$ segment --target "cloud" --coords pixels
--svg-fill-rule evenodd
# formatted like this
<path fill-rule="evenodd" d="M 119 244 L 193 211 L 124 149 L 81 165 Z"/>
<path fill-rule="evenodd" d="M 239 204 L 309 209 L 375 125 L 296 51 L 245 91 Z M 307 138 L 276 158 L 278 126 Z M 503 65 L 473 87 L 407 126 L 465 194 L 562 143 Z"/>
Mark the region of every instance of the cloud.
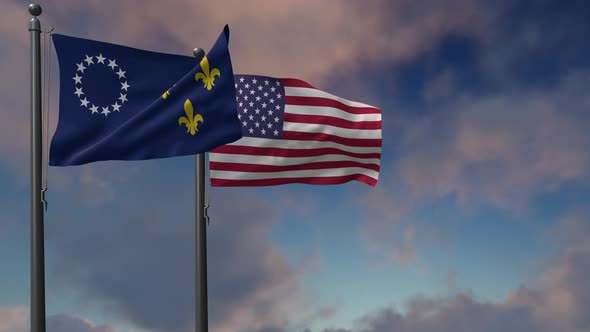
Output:
<path fill-rule="evenodd" d="M 420 115 L 399 113 L 398 139 L 385 146 L 384 154 L 395 152 L 395 158 L 384 160 L 379 185 L 364 192 L 360 200 L 355 196 L 356 206 L 363 211 L 364 221 L 359 227 L 360 237 L 369 249 L 396 263 L 414 261 L 428 248 L 444 249 L 449 243 L 443 231 L 421 220 L 419 210 L 429 204 L 447 201 L 458 208 L 458 214 L 469 216 L 485 207 L 496 208 L 519 214 L 526 213 L 530 208 L 530 202 L 540 194 L 556 192 L 571 184 L 590 185 L 590 153 L 587 148 L 590 142 L 586 129 L 590 123 L 590 97 L 581 87 L 590 85 L 590 72 L 576 70 L 563 77 L 549 88 L 521 88 L 515 91 L 502 91 L 481 96 L 460 93 L 452 87 L 454 97 L 438 101 L 435 111 Z"/>
<path fill-rule="evenodd" d="M 24 332 L 28 330 L 28 308 L 20 306 L 21 307 L 0 307 L 0 332 Z"/>
<path fill-rule="evenodd" d="M 479 299 L 474 294 L 459 292 L 452 296 L 436 297 L 416 296 L 408 301 L 403 311 L 392 307 L 384 308 L 368 314 L 357 320 L 354 328 L 326 329 L 323 332 L 455 332 L 481 331 L 488 332 L 518 331 L 523 332 L 590 332 L 590 320 L 587 314 L 590 303 L 590 289 L 587 285 L 590 275 L 590 230 L 587 216 L 575 213 L 563 219 L 557 228 L 559 232 L 552 229 L 550 233 L 558 233 L 564 247 L 561 254 L 547 261 L 538 276 L 508 293 L 504 301 L 487 301 Z"/>
<path fill-rule="evenodd" d="M 551 229 L 555 239 L 559 239 L 565 244 L 564 253 L 560 256 L 549 261 L 546 265 L 546 270 L 538 281 L 536 287 L 524 286 L 511 293 L 506 301 L 510 304 L 524 305 L 531 307 L 535 318 L 547 325 L 568 326 L 576 331 L 590 331 L 590 319 L 587 314 L 590 303 L 590 289 L 587 284 L 590 273 L 590 229 L 587 214 L 582 215 L 576 212 L 567 216 L 555 227 Z"/>
<path fill-rule="evenodd" d="M 372 96 L 375 104 L 382 108 L 384 120 L 384 146 L 380 184 L 362 195 L 360 207 L 366 217 L 359 229 L 360 237 L 369 249 L 396 263 L 414 261 L 436 240 L 438 248 L 447 246 L 448 242 L 441 230 L 422 222 L 418 216 L 424 205 L 449 203 L 461 214 L 469 216 L 485 207 L 504 210 L 513 213 L 527 213 L 535 196 L 556 192 L 573 184 L 585 186 L 589 185 L 590 155 L 587 148 L 590 138 L 584 133 L 590 122 L 590 98 L 584 89 L 590 82 L 588 65 L 577 56 L 583 39 L 580 33 L 588 23 L 582 18 L 588 9 L 560 5 L 558 10 L 549 2 L 538 2 L 524 10 L 518 4 L 500 1 L 488 6 L 471 34 L 459 29 L 439 35 L 431 48 L 422 49 L 406 60 L 361 66 L 355 76 L 364 75 L 370 78 L 363 85 L 338 75 L 334 87 L 352 93 L 359 90 Z"/>
<path fill-rule="evenodd" d="M 410 195 L 418 199 L 429 199 L 443 197 L 450 194 L 456 195 L 458 202 L 464 207 L 485 205 L 503 208 L 524 208 L 535 194 L 557 190 L 564 184 L 587 177 L 590 161 L 590 155 L 585 147 L 590 142 L 584 128 L 590 123 L 587 110 L 590 104 L 587 96 L 579 87 L 590 83 L 590 74 L 574 72 L 565 77 L 551 89 L 511 92 L 478 98 L 459 96 L 455 102 L 440 106 L 438 111 L 408 130 L 399 164 L 399 174 Z"/>
<path fill-rule="evenodd" d="M 193 185 L 186 186 L 185 179 L 180 177 L 163 179 L 156 177 L 150 186 L 156 186 L 157 190 L 147 188 L 140 193 L 117 186 L 119 199 L 108 203 L 109 213 L 101 207 L 85 208 L 83 219 L 75 211 L 61 218 L 60 223 L 47 225 L 47 244 L 54 252 L 54 264 L 49 268 L 48 289 L 74 290 L 85 303 L 79 310 L 99 310 L 110 317 L 131 323 L 142 329 L 171 332 L 190 330 L 194 319 L 194 256 Z M 227 191 L 220 197 L 214 192 L 210 214 L 212 221 L 208 234 L 209 315 L 211 330 L 216 332 L 235 331 L 239 328 L 261 328 L 265 326 L 284 326 L 293 313 L 304 313 L 311 309 L 301 287 L 301 280 L 307 269 L 308 261 L 293 266 L 270 241 L 269 233 L 276 220 L 276 208 L 252 195 L 237 195 Z M 133 195 L 134 199 L 123 199 L 128 195 Z M 141 176 L 150 178 L 148 173 Z"/>
<path fill-rule="evenodd" d="M 65 314 L 60 314 L 47 317 L 46 324 L 46 328 L 48 332 L 120 332 L 120 330 L 108 325 L 102 325 L 98 326 L 92 322 L 86 319 Z M 19 306 L 21 307 L 0 307 L 0 332 L 24 332 L 29 331 L 29 307 Z"/>
<path fill-rule="evenodd" d="M 357 208 L 362 209 L 365 221 L 359 225 L 358 232 L 361 240 L 371 252 L 375 254 L 386 263 L 406 264 L 416 262 L 424 250 L 434 248 L 441 251 L 448 247 L 449 241 L 442 232 L 437 231 L 436 228 L 422 222 L 415 214 L 418 202 L 406 193 L 401 186 L 387 179 L 375 188 L 371 188 L 365 191 L 355 203 Z"/>
<path fill-rule="evenodd" d="M 47 324 L 46 328 L 48 332 L 120 332 L 120 330 L 111 326 L 107 325 L 102 325 L 98 326 L 92 322 L 86 319 L 81 318 L 72 316 L 67 314 L 60 314 L 58 315 L 54 315 L 47 318 Z"/>

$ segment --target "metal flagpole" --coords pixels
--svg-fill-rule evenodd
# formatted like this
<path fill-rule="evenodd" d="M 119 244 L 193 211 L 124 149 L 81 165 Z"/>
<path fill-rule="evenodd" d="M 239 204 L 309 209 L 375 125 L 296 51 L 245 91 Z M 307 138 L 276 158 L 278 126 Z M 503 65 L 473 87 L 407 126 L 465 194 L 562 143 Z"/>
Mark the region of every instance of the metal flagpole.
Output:
<path fill-rule="evenodd" d="M 196 193 L 195 198 L 196 202 L 195 215 L 195 257 L 196 261 L 195 268 L 195 332 L 208 332 L 207 271 L 207 255 L 205 205 L 205 192 L 206 170 L 205 153 L 200 153 L 195 156 L 195 185 Z M 200 60 L 206 55 L 202 48 L 197 48 L 193 50 L 193 55 Z"/>
<path fill-rule="evenodd" d="M 41 48 L 40 44 L 41 24 L 37 18 L 42 12 L 41 6 L 37 4 L 29 4 L 28 10 L 33 17 L 30 22 L 29 26 L 31 45 L 31 98 L 30 147 L 31 207 L 31 292 L 30 315 L 31 332 L 45 332 L 46 328 L 45 319 L 44 240 L 44 217 L 42 199 L 42 130 L 41 67 Z"/>

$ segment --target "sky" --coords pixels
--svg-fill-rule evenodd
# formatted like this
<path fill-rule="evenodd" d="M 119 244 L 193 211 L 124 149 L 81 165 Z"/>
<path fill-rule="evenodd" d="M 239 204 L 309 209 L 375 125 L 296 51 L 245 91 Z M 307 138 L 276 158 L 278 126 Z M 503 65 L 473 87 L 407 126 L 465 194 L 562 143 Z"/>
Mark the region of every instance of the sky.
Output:
<path fill-rule="evenodd" d="M 58 33 L 160 52 L 190 55 L 194 47 L 210 48 L 226 23 L 231 29 L 230 48 L 234 73 L 298 78 L 334 95 L 380 107 L 383 118 L 383 152 L 379 182 L 374 188 L 358 182 L 329 186 L 291 185 L 257 188 L 212 188 L 208 231 L 209 325 L 212 332 L 533 332 L 590 332 L 590 166 L 590 93 L 589 3 L 585 1 L 386 0 L 170 1 L 63 0 L 42 2 L 41 22 L 53 25 Z M 48 209 L 45 216 L 47 332 L 175 332 L 194 331 L 194 158 L 189 156 L 147 161 L 94 163 L 77 167 L 49 168 Z M 29 331 L 29 67 L 28 1 L 4 0 L 0 4 L 0 68 L 1 76 L 0 102 L 0 332 Z M 58 113 L 57 61 L 53 52 L 49 127 L 53 134 Z"/>

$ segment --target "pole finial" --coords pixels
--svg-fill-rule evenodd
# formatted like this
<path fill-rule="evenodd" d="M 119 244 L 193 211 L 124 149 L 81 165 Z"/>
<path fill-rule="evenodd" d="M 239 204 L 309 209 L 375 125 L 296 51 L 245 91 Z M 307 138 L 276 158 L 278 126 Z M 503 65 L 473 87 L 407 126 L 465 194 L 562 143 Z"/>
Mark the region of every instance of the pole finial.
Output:
<path fill-rule="evenodd" d="M 40 5 L 35 3 L 33 3 L 28 6 L 28 10 L 30 14 L 36 17 L 36 16 L 40 16 L 42 12 L 42 9 Z"/>
<path fill-rule="evenodd" d="M 195 48 L 193 51 L 193 53 L 194 57 L 200 60 L 201 59 L 205 56 L 205 51 L 201 48 Z"/>

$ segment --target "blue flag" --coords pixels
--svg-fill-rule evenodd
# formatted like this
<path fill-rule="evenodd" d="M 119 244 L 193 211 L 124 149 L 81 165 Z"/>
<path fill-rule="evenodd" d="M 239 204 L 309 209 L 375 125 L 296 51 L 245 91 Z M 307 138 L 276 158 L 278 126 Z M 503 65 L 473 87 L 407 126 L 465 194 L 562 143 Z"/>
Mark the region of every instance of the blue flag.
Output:
<path fill-rule="evenodd" d="M 226 25 L 224 30 L 207 55 L 201 60 L 191 57 L 152 52 L 106 43 L 60 35 L 52 35 L 59 61 L 60 81 L 59 119 L 56 131 L 51 142 L 50 165 L 55 166 L 79 165 L 102 160 L 142 160 L 195 154 L 208 151 L 218 146 L 233 142 L 242 137 L 237 111 L 234 77 L 228 47 L 229 29 Z"/>

